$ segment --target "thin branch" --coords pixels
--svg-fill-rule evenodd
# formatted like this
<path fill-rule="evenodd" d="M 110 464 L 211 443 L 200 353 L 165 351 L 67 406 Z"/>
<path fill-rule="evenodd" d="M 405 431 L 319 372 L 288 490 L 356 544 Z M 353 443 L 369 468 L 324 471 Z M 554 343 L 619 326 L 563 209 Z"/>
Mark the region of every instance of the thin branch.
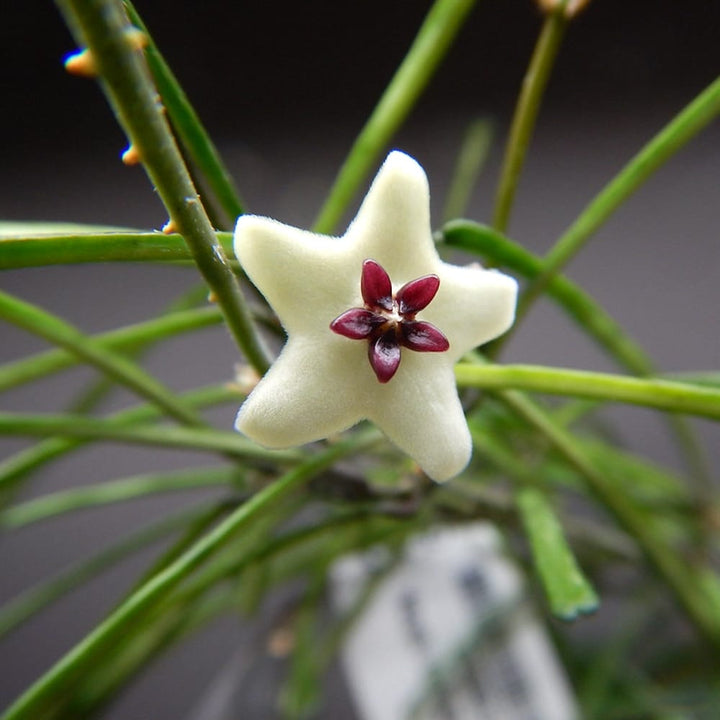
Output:
<path fill-rule="evenodd" d="M 0 317 L 67 350 L 81 360 L 94 366 L 107 375 L 156 405 L 170 416 L 186 424 L 196 426 L 204 424 L 198 415 L 172 392 L 132 361 L 105 348 L 62 319 L 34 305 L 14 297 L 7 293 L 0 291 Z"/>
<path fill-rule="evenodd" d="M 515 389 L 550 394 L 628 403 L 674 412 L 689 414 L 720 420 L 720 390 L 686 383 L 549 367 L 522 365 L 492 365 L 463 363 L 456 366 L 455 375 L 460 386 L 487 389 Z"/>
<path fill-rule="evenodd" d="M 506 147 L 496 196 L 493 223 L 494 228 L 502 232 L 507 229 L 514 200 L 525 158 L 530 143 L 545 90 L 549 80 L 564 35 L 568 20 L 565 10 L 565 2 L 560 2 L 546 16 L 519 94 Z"/>
<path fill-rule="evenodd" d="M 157 101 L 157 91 L 151 79 L 142 53 L 133 42 L 132 28 L 119 0 L 58 0 L 58 5 L 79 44 L 88 48 L 92 55 L 108 99 L 164 204 L 172 222 L 186 241 L 199 270 L 214 293 L 232 334 L 251 365 L 262 374 L 269 368 L 269 357 L 256 331 L 249 311 L 222 247 L 217 241 L 211 225 L 176 144 L 161 105 Z"/>
<path fill-rule="evenodd" d="M 473 6 L 476 0 L 436 0 L 419 31 L 411 47 L 353 145 L 314 224 L 314 231 L 329 234 L 334 232 L 343 214 L 375 161 L 407 116 L 452 44 L 453 40 Z"/>

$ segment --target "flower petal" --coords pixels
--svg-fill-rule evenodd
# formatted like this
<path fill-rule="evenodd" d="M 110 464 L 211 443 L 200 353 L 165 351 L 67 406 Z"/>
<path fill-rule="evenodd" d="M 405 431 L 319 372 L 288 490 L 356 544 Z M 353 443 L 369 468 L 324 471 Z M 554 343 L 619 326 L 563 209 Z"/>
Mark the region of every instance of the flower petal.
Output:
<path fill-rule="evenodd" d="M 297 446 L 334 435 L 363 420 L 366 390 L 359 378 L 365 378 L 366 383 L 372 378 L 363 347 L 357 343 L 349 343 L 327 331 L 330 342 L 320 345 L 303 338 L 290 338 L 276 361 L 240 408 L 235 425 L 236 429 L 261 445 L 270 448 L 284 448 Z"/>
<path fill-rule="evenodd" d="M 359 289 L 359 275 L 364 254 L 356 258 L 353 250 L 336 238 L 319 235 L 282 224 L 269 218 L 243 214 L 237 221 L 234 239 L 234 251 L 248 277 L 266 298 L 277 314 L 289 334 L 313 332 L 328 334 L 328 324 L 345 310 L 362 304 Z"/>
<path fill-rule="evenodd" d="M 368 356 L 372 367 L 380 383 L 386 383 L 393 377 L 399 366 L 401 357 L 401 349 L 396 336 L 394 328 L 369 343 Z"/>
<path fill-rule="evenodd" d="M 442 352 L 448 350 L 450 344 L 444 334 L 433 325 L 427 322 L 419 321 L 411 322 L 407 321 L 402 323 L 402 345 L 412 350 L 422 352 Z"/>
<path fill-rule="evenodd" d="M 366 259 L 363 263 L 361 277 L 361 293 L 366 304 L 372 308 L 379 308 L 391 311 L 393 306 L 392 293 L 392 284 L 389 276 L 380 264 L 371 259 Z"/>
<path fill-rule="evenodd" d="M 471 441 L 455 385 L 453 364 L 464 352 L 503 333 L 513 321 L 517 288 L 515 280 L 496 271 L 452 266 L 441 261 L 434 246 L 429 217 L 429 195 L 426 174 L 412 158 L 395 151 L 388 156 L 344 238 L 322 236 L 292 228 L 266 218 L 243 216 L 237 222 L 234 248 L 243 268 L 277 313 L 290 338 L 280 356 L 240 409 L 235 427 L 267 447 L 289 447 L 331 436 L 366 417 L 380 426 L 392 441 L 417 461 L 427 474 L 440 482 L 462 471 L 471 455 Z M 400 289 L 408 329 L 393 328 L 376 339 L 382 325 L 366 336 L 368 317 L 361 314 L 365 294 L 381 316 L 388 289 L 384 275 L 389 275 Z M 384 273 L 372 270 L 362 293 L 363 261 L 369 257 Z M 434 297 L 424 275 L 435 274 L 441 281 Z M 368 349 L 361 343 L 345 341 L 355 335 L 368 338 Z M 422 322 L 415 322 L 412 314 L 422 308 Z M 328 326 L 338 321 L 341 338 Z M 444 353 L 440 334 L 447 339 L 450 348 Z M 420 351 L 401 353 L 401 345 Z M 355 313 L 339 322 L 350 307 Z M 412 280 L 422 280 L 416 288 Z"/>
<path fill-rule="evenodd" d="M 511 325 L 514 318 L 517 293 L 517 283 L 513 278 L 494 270 L 486 270 L 478 266 L 461 267 L 443 263 L 439 266 L 440 287 L 433 301 L 423 312 L 423 320 L 430 322 L 442 331 L 449 341 L 449 355 L 454 361 L 476 346 L 484 344 L 505 332 Z"/>
<path fill-rule="evenodd" d="M 368 409 L 368 417 L 380 427 L 390 440 L 417 462 L 430 477 L 439 482 L 447 480 L 463 470 L 471 457 L 472 447 L 468 428 L 456 389 L 452 363 L 447 360 L 446 354 L 405 353 L 400 371 L 390 383 L 378 387 L 377 393 L 383 395 L 382 402 L 375 401 Z"/>
<path fill-rule="evenodd" d="M 334 332 L 345 337 L 352 339 L 365 339 L 380 325 L 387 321 L 384 318 L 368 310 L 361 308 L 352 308 L 343 313 L 332 321 L 329 328 Z"/>
<path fill-rule="evenodd" d="M 347 230 L 345 241 L 354 246 L 361 246 L 364 258 L 372 258 L 379 263 L 396 283 L 401 284 L 432 271 L 439 261 L 432 237 L 430 221 L 429 191 L 427 178 L 423 170 L 415 160 L 401 152 L 395 151 L 390 153 L 378 172 L 355 218 Z"/>
<path fill-rule="evenodd" d="M 401 315 L 413 315 L 422 310 L 429 304 L 436 295 L 440 282 L 438 276 L 433 274 L 429 274 L 411 281 L 407 283 L 397 292 L 396 297 Z"/>

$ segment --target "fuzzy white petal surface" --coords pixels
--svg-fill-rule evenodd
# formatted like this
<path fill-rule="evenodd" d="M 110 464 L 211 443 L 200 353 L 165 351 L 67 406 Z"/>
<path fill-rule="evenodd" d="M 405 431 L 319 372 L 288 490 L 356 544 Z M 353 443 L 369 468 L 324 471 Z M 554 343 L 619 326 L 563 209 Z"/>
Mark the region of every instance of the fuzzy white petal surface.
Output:
<path fill-rule="evenodd" d="M 379 391 L 384 395 L 383 402 L 377 402 L 368 412 L 369 419 L 379 426 L 392 442 L 414 459 L 428 476 L 439 482 L 447 480 L 461 472 L 469 462 L 472 451 L 472 443 L 462 407 L 457 393 L 452 363 L 438 354 L 405 352 L 397 373 L 393 379 Z"/>
<path fill-rule="evenodd" d="M 446 480 L 462 471 L 470 459 L 472 443 L 454 381 L 453 363 L 467 351 L 498 336 L 512 324 L 518 286 L 511 277 L 475 266 L 459 267 L 441 262 L 434 245 L 430 226 L 428 181 L 423 170 L 413 159 L 399 152 L 392 152 L 381 167 L 357 215 L 343 238 L 323 236 L 293 228 L 267 218 L 244 216 L 237 221 L 234 245 L 236 254 L 247 274 L 275 311 L 290 337 L 277 360 L 240 409 L 235 427 L 260 444 L 274 448 L 289 447 L 329 437 L 366 418 L 373 421 L 434 480 Z M 450 340 L 450 350 L 437 353 L 415 352 L 403 347 L 398 373 L 387 383 L 379 383 L 368 360 L 368 342 L 335 335 L 328 325 L 347 309 L 364 306 L 359 284 L 364 259 L 376 260 L 390 274 L 394 293 L 407 282 L 431 273 L 441 278 L 437 295 L 418 315 L 418 319 L 432 323 Z"/>
<path fill-rule="evenodd" d="M 269 448 L 287 448 L 326 438 L 350 427 L 364 418 L 364 392 L 358 378 L 365 375 L 368 363 L 360 345 L 334 335 L 331 342 L 322 346 L 304 337 L 291 337 L 276 361 L 240 408 L 235 425 L 238 430 L 259 444 Z"/>
<path fill-rule="evenodd" d="M 437 272 L 440 278 L 440 287 L 434 299 L 418 317 L 434 324 L 443 332 L 450 342 L 449 355 L 456 360 L 473 348 L 490 341 L 504 332 L 511 326 L 514 320 L 518 286 L 514 279 L 498 271 L 483 269 L 474 265 L 463 267 L 441 263 Z"/>
<path fill-rule="evenodd" d="M 355 267 L 363 261 L 354 259 L 352 250 L 342 239 L 320 235 L 288 226 L 268 218 L 246 215 L 238 218 L 234 238 L 234 251 L 247 275 L 265 297 L 288 332 L 301 334 L 314 330 L 324 333 L 331 321 L 348 307 L 361 301 L 358 282 L 359 272 Z"/>
<path fill-rule="evenodd" d="M 362 259 L 372 258 L 381 264 L 397 287 L 408 281 L 432 272 L 439 260 L 432 238 L 429 205 L 429 189 L 426 175 L 417 162 L 401 152 L 393 151 L 388 157 L 380 169 L 344 239 L 354 246 L 362 246 Z"/>

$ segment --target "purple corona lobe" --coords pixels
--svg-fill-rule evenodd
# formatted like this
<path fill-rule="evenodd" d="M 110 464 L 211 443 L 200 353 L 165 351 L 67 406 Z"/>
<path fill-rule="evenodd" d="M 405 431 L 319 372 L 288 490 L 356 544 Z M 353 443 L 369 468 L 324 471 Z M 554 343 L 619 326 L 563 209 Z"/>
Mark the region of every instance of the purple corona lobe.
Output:
<path fill-rule="evenodd" d="M 440 281 L 436 275 L 428 275 L 406 283 L 399 291 L 396 296 L 400 315 L 413 315 L 422 310 L 431 302 L 438 290 Z"/>
<path fill-rule="evenodd" d="M 373 260 L 366 259 L 363 264 L 361 278 L 361 293 L 364 301 L 368 309 L 382 309 L 391 312 L 393 304 L 391 280 L 387 273 L 381 265 Z"/>
<path fill-rule="evenodd" d="M 449 347 L 449 342 L 442 332 L 438 330 L 435 326 L 429 323 L 420 321 L 402 323 L 403 345 L 412 350 L 422 352 L 439 352 L 446 351 Z"/>
<path fill-rule="evenodd" d="M 449 348 L 449 342 L 443 333 L 431 323 L 415 320 L 415 314 L 426 308 L 436 295 L 441 280 L 435 275 L 427 275 L 408 282 L 393 297 L 391 279 L 382 266 L 372 259 L 366 259 L 362 267 L 360 285 L 365 307 L 348 309 L 329 324 L 332 331 L 349 339 L 369 341 L 368 356 L 370 364 L 379 382 L 386 383 L 394 376 L 400 364 L 402 347 L 419 352 L 443 352 Z"/>
<path fill-rule="evenodd" d="M 397 341 L 394 330 L 389 330 L 384 334 L 373 340 L 369 346 L 369 360 L 378 380 L 382 383 L 388 382 L 394 375 L 400 363 L 401 355 L 400 346 Z"/>
<path fill-rule="evenodd" d="M 365 339 L 369 337 L 377 327 L 385 322 L 384 318 L 368 310 L 360 308 L 353 308 L 343 313 L 332 322 L 330 326 L 333 331 L 350 339 Z"/>

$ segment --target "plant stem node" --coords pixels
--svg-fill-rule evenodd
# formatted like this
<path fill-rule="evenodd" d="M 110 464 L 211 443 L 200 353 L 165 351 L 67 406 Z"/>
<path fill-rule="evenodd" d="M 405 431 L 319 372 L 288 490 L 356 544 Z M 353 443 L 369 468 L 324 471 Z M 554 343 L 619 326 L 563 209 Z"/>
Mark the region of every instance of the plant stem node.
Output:
<path fill-rule="evenodd" d="M 98 71 L 94 56 L 89 49 L 85 49 L 72 54 L 65 59 L 64 64 L 65 70 L 70 74 L 82 77 L 92 78 L 98 76 Z"/>
<path fill-rule="evenodd" d="M 125 30 L 125 36 L 132 49 L 139 51 L 148 46 L 149 40 L 148 35 L 138 28 L 131 26 Z"/>
<path fill-rule="evenodd" d="M 123 163 L 128 166 L 133 166 L 139 164 L 141 161 L 140 155 L 136 147 L 131 143 L 127 148 L 122 154 L 121 158 Z"/>

